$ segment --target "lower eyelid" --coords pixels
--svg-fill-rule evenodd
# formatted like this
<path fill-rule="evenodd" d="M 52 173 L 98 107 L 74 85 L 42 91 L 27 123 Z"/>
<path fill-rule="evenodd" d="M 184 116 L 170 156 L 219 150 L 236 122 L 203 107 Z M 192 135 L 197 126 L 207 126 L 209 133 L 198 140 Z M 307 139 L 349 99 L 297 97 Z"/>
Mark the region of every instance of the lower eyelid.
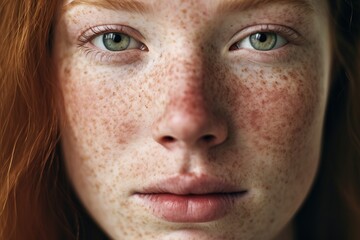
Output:
<path fill-rule="evenodd" d="M 79 45 L 78 46 L 79 51 L 86 57 L 89 61 L 94 62 L 97 64 L 117 64 L 124 65 L 133 63 L 141 59 L 142 55 L 143 55 L 142 52 L 148 48 L 142 49 L 141 45 L 140 44 L 139 49 L 133 48 L 135 49 L 131 49 L 124 51 L 115 51 L 103 50 L 96 47 L 92 44 L 92 43 L 88 42 L 87 43 Z"/>
<path fill-rule="evenodd" d="M 242 30 L 238 33 L 236 34 L 231 38 L 235 39 L 235 41 L 231 41 L 232 43 L 229 47 L 228 49 L 230 50 L 232 46 L 238 42 L 243 40 L 252 35 L 253 34 L 260 32 L 268 32 L 275 33 L 285 39 L 288 43 L 296 44 L 301 44 L 305 42 L 305 38 L 298 33 L 298 32 L 291 28 L 280 25 L 264 24 L 260 25 L 259 25 L 248 27 Z"/>
<path fill-rule="evenodd" d="M 240 62 L 251 62 L 257 64 L 273 66 L 277 64 L 282 64 L 286 63 L 287 64 L 292 61 L 297 61 L 297 57 L 299 53 L 299 50 L 297 46 L 292 44 L 287 44 L 282 47 L 275 49 L 271 51 L 259 51 L 251 49 L 240 49 L 236 51 L 229 51 L 229 56 L 231 60 L 234 64 L 244 64 Z"/>
<path fill-rule="evenodd" d="M 129 51 L 124 51 L 119 54 L 119 52 L 115 52 L 98 50 L 92 47 L 84 47 L 82 50 L 84 54 L 89 60 L 98 64 L 117 64 L 124 65 L 133 63 L 141 59 L 142 55 L 141 52 L 133 49 L 127 50 Z"/>

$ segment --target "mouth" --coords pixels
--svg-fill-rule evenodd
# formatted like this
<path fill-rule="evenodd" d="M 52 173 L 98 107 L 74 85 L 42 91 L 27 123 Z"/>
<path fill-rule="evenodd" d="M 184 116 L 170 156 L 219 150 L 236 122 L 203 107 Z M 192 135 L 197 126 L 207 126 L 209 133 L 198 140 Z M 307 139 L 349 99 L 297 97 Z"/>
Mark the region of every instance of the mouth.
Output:
<path fill-rule="evenodd" d="M 169 222 L 189 223 L 213 221 L 225 217 L 233 209 L 236 202 L 244 197 L 248 191 L 227 183 L 221 180 L 207 176 L 196 177 L 187 175 L 169 178 L 147 187 L 138 192 L 134 192 L 134 196 L 139 199 L 141 204 L 147 208 L 156 217 Z"/>

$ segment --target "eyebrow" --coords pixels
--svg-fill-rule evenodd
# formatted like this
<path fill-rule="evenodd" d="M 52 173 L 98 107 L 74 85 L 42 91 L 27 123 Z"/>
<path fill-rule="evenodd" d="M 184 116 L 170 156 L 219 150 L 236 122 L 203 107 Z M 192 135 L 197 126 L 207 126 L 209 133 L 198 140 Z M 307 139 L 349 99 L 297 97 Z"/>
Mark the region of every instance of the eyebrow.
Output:
<path fill-rule="evenodd" d="M 134 0 L 74 0 L 64 6 L 63 11 L 65 11 L 69 9 L 78 5 L 91 5 L 97 7 L 101 7 L 106 9 L 115 10 L 121 10 L 129 12 L 144 13 L 148 12 L 152 9 L 151 8 L 150 6 L 142 2 Z"/>
<path fill-rule="evenodd" d="M 231 0 L 227 1 L 223 1 L 218 5 L 217 12 L 222 13 L 229 13 L 245 11 L 250 9 L 254 9 L 263 7 L 267 5 L 274 4 L 291 4 L 304 9 L 309 12 L 313 12 L 314 11 L 313 7 L 309 2 L 308 0 Z"/>
<path fill-rule="evenodd" d="M 217 7 L 216 11 L 222 14 L 237 12 L 245 11 L 250 9 L 254 9 L 263 7 L 267 5 L 278 3 L 288 4 L 292 4 L 296 6 L 304 9 L 309 12 L 314 11 L 313 7 L 308 0 L 228 0 L 224 1 L 221 1 Z M 152 7 L 144 2 L 136 0 L 74 0 L 69 3 L 65 5 L 63 11 L 65 11 L 75 6 L 83 4 L 87 5 L 91 5 L 96 7 L 100 7 L 113 10 L 121 10 L 131 12 L 139 13 L 141 14 L 156 11 Z"/>

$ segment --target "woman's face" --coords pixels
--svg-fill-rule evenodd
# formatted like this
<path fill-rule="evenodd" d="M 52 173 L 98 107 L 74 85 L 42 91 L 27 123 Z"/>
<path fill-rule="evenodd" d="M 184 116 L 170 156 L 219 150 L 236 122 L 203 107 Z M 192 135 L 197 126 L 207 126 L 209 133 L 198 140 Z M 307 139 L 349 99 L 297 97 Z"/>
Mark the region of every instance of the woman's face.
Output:
<path fill-rule="evenodd" d="M 325 1 L 311 0 L 211 0 L 151 0 L 94 0 L 78 1 L 66 1 L 61 10 L 55 37 L 55 60 L 62 99 L 61 117 L 65 124 L 62 128 L 62 145 L 68 174 L 79 197 L 89 213 L 112 239 L 197 239 L 291 239 L 292 219 L 309 191 L 318 167 L 325 106 L 328 94 L 331 51 Z"/>

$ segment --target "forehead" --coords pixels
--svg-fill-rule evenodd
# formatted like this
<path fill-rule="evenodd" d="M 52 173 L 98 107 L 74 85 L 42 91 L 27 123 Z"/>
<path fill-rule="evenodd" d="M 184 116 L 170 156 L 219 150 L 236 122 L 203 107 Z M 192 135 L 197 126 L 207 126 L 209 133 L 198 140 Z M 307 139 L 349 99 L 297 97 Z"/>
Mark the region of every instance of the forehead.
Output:
<path fill-rule="evenodd" d="M 146 13 L 155 13 L 160 10 L 165 10 L 167 9 L 173 11 L 180 8 L 182 11 L 184 8 L 200 11 L 207 10 L 209 13 L 214 12 L 226 13 L 231 12 L 239 12 L 259 8 L 263 8 L 270 5 L 277 4 L 287 4 L 302 8 L 308 11 L 319 10 L 324 9 L 326 1 L 324 0 L 170 0 L 172 1 L 164 0 L 93 0 L 66 0 L 64 5 L 66 9 L 70 7 L 82 4 L 92 5 L 104 8 L 135 12 Z"/>

